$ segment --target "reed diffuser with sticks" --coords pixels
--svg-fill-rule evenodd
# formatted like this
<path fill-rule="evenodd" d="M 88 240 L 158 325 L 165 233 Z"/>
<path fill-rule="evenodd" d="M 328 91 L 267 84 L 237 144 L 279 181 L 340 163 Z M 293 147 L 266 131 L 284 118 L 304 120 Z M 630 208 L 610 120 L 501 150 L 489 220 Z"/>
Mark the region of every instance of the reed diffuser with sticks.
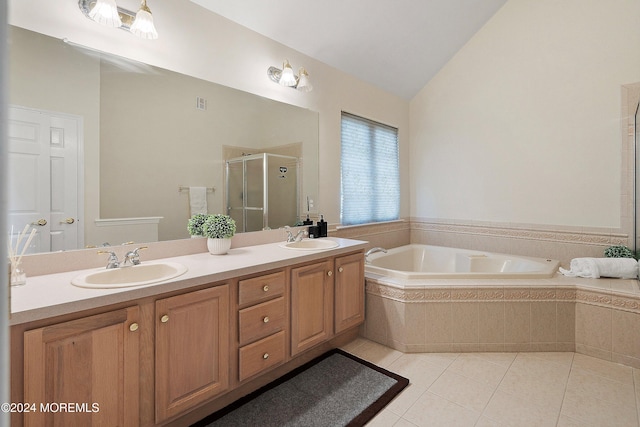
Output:
<path fill-rule="evenodd" d="M 26 241 L 20 251 L 20 247 L 31 225 L 27 224 L 17 238 L 15 246 L 12 244 L 13 226 L 11 230 L 11 234 L 8 240 L 8 251 L 10 266 L 10 286 L 21 286 L 26 284 L 26 274 L 22 268 L 21 265 L 22 258 L 34 237 L 36 233 L 36 229 L 32 229 L 28 236 Z"/>

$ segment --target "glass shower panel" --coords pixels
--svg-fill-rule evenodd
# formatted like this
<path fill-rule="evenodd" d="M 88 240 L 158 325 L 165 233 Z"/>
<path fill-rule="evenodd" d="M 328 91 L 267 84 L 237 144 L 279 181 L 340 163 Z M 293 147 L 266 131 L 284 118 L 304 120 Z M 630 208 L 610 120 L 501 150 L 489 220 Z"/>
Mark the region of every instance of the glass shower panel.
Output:
<path fill-rule="evenodd" d="M 299 203 L 298 196 L 300 189 L 300 182 L 299 161 L 297 157 L 283 156 L 273 154 L 263 153 L 231 159 L 226 162 L 227 213 L 236 221 L 238 232 L 255 231 L 267 229 L 280 228 L 286 225 L 294 226 L 298 222 L 299 216 L 298 209 Z"/>
<path fill-rule="evenodd" d="M 233 162 L 227 162 L 227 167 L 226 171 L 227 177 L 227 213 L 236 223 L 237 230 L 244 230 L 244 214 L 243 201 L 244 197 L 243 178 L 243 168 L 244 166 L 242 161 L 237 161 Z"/>

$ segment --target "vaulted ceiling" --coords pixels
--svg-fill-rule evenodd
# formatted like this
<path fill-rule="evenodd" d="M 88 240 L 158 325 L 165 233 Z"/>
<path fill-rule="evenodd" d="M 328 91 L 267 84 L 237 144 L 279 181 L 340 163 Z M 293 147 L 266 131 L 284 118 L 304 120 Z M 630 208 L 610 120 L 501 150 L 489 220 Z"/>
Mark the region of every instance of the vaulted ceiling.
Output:
<path fill-rule="evenodd" d="M 323 0 L 319 1 L 297 0 L 243 0 L 239 1 L 219 0 L 191 0 L 191 1 L 254 31 L 344 72 L 348 73 L 405 99 L 411 99 L 504 4 L 507 0 Z"/>

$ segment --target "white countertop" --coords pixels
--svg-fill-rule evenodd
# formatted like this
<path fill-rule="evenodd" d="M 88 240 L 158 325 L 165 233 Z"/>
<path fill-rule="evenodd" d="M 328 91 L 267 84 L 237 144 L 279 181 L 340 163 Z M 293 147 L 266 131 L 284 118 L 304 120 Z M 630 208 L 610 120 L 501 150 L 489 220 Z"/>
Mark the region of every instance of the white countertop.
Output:
<path fill-rule="evenodd" d="M 11 315 L 10 324 L 14 325 L 128 301 L 132 301 L 151 296 L 242 276 L 341 254 L 365 248 L 367 242 L 356 240 L 328 237 L 340 245 L 335 248 L 324 250 L 294 250 L 281 247 L 281 242 L 237 248 L 233 248 L 225 255 L 212 255 L 208 253 L 180 256 L 150 261 L 147 263 L 168 262 L 176 262 L 186 266 L 189 270 L 179 277 L 161 282 L 140 286 L 110 289 L 91 289 L 78 287 L 71 284 L 71 280 L 78 275 L 105 268 L 72 271 L 32 277 L 28 277 L 25 286 L 11 287 Z"/>

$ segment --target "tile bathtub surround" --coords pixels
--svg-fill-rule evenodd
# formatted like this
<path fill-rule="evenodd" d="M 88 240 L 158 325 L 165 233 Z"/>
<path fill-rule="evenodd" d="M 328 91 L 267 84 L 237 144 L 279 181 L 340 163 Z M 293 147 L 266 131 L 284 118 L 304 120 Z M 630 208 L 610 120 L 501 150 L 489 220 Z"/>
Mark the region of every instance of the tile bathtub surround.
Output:
<path fill-rule="evenodd" d="M 482 281 L 473 285 L 466 281 L 434 281 L 433 285 L 402 289 L 382 279 L 367 277 L 366 282 L 366 318 L 361 330 L 361 336 L 404 352 L 559 351 L 572 351 L 640 368 L 640 291 L 635 281 L 556 278 L 528 281 L 519 286 L 504 281 Z"/>
<path fill-rule="evenodd" d="M 571 426 L 592 427 L 609 425 L 636 427 L 640 426 L 638 419 L 640 404 L 640 370 L 573 352 L 463 353 L 456 352 L 438 353 L 404 353 L 363 338 L 359 338 L 343 347 L 345 351 L 409 378 L 411 384 L 369 423 L 367 427 L 388 426 L 510 426 Z"/>

